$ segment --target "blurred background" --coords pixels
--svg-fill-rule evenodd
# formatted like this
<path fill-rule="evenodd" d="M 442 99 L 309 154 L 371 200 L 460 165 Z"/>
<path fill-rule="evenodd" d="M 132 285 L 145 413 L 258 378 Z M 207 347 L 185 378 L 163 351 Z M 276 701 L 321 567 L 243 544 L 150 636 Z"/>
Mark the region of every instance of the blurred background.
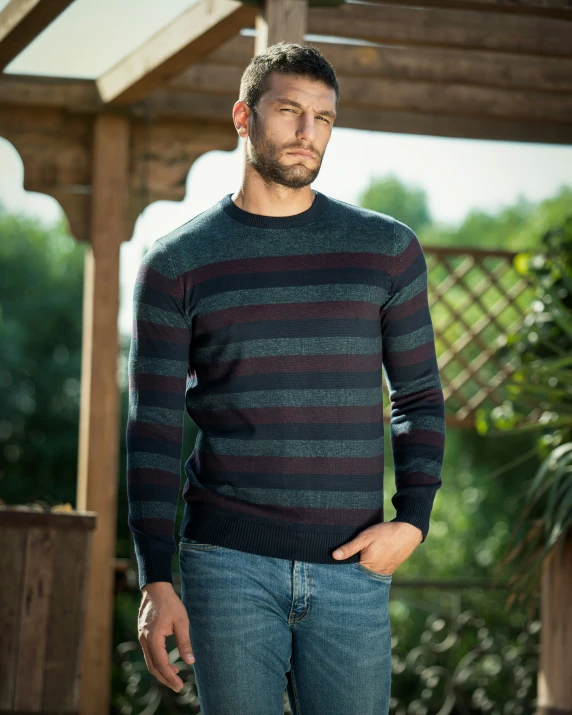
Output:
<path fill-rule="evenodd" d="M 570 376 L 572 289 L 572 147 L 561 143 L 462 138 L 335 127 L 314 188 L 332 197 L 393 216 L 416 230 L 430 267 L 430 300 L 449 421 L 441 489 L 436 498 L 428 539 L 399 570 L 390 595 L 394 662 L 391 712 L 412 715 L 479 713 L 526 715 L 536 712 L 541 634 L 540 593 L 542 557 L 567 535 L 571 498 L 569 455 L 572 392 Z M 25 165 L 16 147 L 0 133 L 0 498 L 6 504 L 77 505 L 85 242 L 74 238 L 61 205 L 48 194 L 24 190 Z M 239 187 L 244 150 L 238 139 L 235 149 L 206 151 L 191 164 L 181 201 L 155 200 L 138 213 L 131 237 L 120 245 L 117 383 L 120 391 L 120 428 L 113 612 L 111 710 L 121 715 L 199 711 L 191 667 L 179 662 L 189 687 L 178 697 L 147 673 L 137 640 L 136 621 L 140 598 L 131 535 L 128 529 L 125 475 L 125 430 L 128 399 L 127 368 L 135 275 L 145 251 L 158 239 Z M 147 1 L 76 0 L 4 68 L 4 74 L 96 79 L 193 4 L 191 0 Z M 386 434 L 386 520 L 394 517 L 391 448 Z M 189 419 L 185 426 L 184 462 L 193 449 L 196 428 Z M 329 39 L 308 33 L 306 42 Z M 175 534 L 183 515 L 180 499 Z M 473 329 L 480 339 L 463 340 Z M 229 125 L 233 99 L 227 103 Z"/>

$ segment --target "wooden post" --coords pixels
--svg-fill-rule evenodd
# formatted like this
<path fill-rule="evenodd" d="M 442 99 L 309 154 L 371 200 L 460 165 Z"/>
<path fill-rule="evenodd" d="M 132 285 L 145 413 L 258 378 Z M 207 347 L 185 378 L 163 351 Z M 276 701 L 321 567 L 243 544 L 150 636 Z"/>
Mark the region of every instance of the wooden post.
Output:
<path fill-rule="evenodd" d="M 565 539 L 563 557 L 559 558 L 559 545 L 556 546 L 548 560 L 543 564 L 541 602 L 541 652 L 538 679 L 538 701 L 537 711 L 538 715 L 572 715 L 572 572 L 572 528 L 569 528 Z"/>
<path fill-rule="evenodd" d="M 307 28 L 307 0 L 265 0 L 258 11 L 255 22 L 255 28 L 256 32 L 254 54 L 260 54 L 269 46 L 281 41 L 303 43 L 304 35 Z"/>
<path fill-rule="evenodd" d="M 126 239 L 129 155 L 129 121 L 127 117 L 102 113 L 94 119 L 90 244 L 86 249 L 84 283 L 82 364 L 78 477 L 77 486 L 77 509 L 97 512 L 97 525 L 93 535 L 85 624 L 80 707 L 81 715 L 99 715 L 110 712 L 114 573 L 113 560 L 115 556 L 119 442 L 119 398 L 117 381 L 119 284 L 119 251 L 121 242 Z"/>

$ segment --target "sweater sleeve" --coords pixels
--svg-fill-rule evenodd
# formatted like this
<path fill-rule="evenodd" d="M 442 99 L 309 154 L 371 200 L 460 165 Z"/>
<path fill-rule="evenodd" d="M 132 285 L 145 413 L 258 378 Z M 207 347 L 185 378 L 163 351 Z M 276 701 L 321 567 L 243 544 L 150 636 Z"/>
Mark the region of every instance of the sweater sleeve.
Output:
<path fill-rule="evenodd" d="M 391 405 L 390 432 L 395 474 L 396 491 L 391 502 L 397 511 L 393 521 L 407 522 L 419 528 L 424 542 L 429 529 L 429 521 L 435 495 L 440 486 L 445 443 L 445 420 L 444 399 L 436 356 L 433 327 L 428 304 L 426 260 L 417 236 L 408 226 L 396 220 L 394 226 L 397 251 L 394 262 L 391 295 L 381 310 L 382 356 Z"/>
<path fill-rule="evenodd" d="M 144 257 L 137 274 L 133 297 L 133 331 L 128 364 L 129 386 L 129 407 L 126 436 L 127 450 L 127 476 L 128 524 L 132 532 L 139 572 L 139 585 L 141 589 L 148 583 L 159 581 L 172 582 L 172 556 L 178 551 L 173 532 L 180 489 L 180 466 L 182 442 L 186 376 L 188 371 L 191 331 L 185 315 L 182 291 L 163 243 L 159 238 Z"/>

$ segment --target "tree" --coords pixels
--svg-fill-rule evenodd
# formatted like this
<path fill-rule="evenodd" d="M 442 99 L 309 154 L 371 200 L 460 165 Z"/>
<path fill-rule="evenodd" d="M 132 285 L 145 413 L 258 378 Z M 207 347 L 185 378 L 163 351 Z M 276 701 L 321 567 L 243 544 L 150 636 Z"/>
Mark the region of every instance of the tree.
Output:
<path fill-rule="evenodd" d="M 6 503 L 25 503 L 39 499 L 52 505 L 61 502 L 75 503 L 80 389 L 83 271 L 84 247 L 69 236 L 64 220 L 52 227 L 45 227 L 37 219 L 7 214 L 0 206 L 0 380 L 0 494 Z"/>

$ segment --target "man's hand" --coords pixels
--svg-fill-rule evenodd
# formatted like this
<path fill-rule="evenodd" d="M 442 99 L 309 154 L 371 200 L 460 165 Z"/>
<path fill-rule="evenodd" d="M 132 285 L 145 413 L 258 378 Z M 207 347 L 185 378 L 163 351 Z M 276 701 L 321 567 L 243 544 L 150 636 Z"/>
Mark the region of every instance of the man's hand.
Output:
<path fill-rule="evenodd" d="M 189 663 L 195 662 L 189 635 L 189 621 L 185 607 L 169 582 L 154 582 L 146 585 L 142 591 L 143 596 L 138 615 L 138 627 L 139 641 L 142 647 L 147 668 L 160 682 L 170 687 L 176 692 L 180 692 L 184 685 L 181 679 L 176 675 L 179 669 L 173 664 L 169 663 L 165 642 L 167 635 L 175 634 L 180 657 Z"/>
<path fill-rule="evenodd" d="M 360 551 L 360 562 L 369 569 L 379 573 L 392 574 L 398 566 L 410 556 L 422 540 L 422 533 L 420 529 L 406 522 L 383 522 L 372 526 L 359 533 L 356 537 L 335 550 L 332 555 L 338 560 L 345 559 Z"/>

